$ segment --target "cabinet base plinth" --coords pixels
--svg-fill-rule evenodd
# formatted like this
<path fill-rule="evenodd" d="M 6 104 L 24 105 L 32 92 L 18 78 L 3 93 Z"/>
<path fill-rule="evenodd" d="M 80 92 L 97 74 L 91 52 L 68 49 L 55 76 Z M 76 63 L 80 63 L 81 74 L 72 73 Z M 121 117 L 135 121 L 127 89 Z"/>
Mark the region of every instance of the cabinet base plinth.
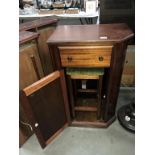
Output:
<path fill-rule="evenodd" d="M 100 121 L 91 122 L 87 121 L 79 121 L 73 120 L 71 124 L 71 126 L 72 126 L 81 127 L 79 126 L 84 127 L 93 127 L 102 128 L 106 128 L 107 127 L 115 121 L 116 117 L 117 116 L 113 116 L 108 122 Z"/>

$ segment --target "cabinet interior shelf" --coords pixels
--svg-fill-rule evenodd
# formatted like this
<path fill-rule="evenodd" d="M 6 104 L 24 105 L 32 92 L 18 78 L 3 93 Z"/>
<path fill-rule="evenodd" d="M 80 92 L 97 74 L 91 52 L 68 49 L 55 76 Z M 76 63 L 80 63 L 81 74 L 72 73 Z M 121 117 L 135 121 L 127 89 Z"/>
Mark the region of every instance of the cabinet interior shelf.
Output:
<path fill-rule="evenodd" d="M 89 106 L 77 106 L 73 108 L 75 109 L 73 110 L 78 111 L 89 111 L 96 112 L 97 111 L 97 107 Z"/>
<path fill-rule="evenodd" d="M 78 89 L 77 92 L 83 93 L 81 92 L 92 93 L 97 93 L 97 90 L 95 89 Z"/>
<path fill-rule="evenodd" d="M 75 112 L 75 118 L 73 118 L 77 121 L 88 121 L 92 122 L 97 121 L 97 98 L 78 98 L 75 100 L 75 104 L 74 108 Z"/>
<path fill-rule="evenodd" d="M 92 107 L 96 107 L 97 105 L 97 98 L 77 98 L 75 101 L 75 107 L 83 106 L 90 107 L 88 106 Z"/>

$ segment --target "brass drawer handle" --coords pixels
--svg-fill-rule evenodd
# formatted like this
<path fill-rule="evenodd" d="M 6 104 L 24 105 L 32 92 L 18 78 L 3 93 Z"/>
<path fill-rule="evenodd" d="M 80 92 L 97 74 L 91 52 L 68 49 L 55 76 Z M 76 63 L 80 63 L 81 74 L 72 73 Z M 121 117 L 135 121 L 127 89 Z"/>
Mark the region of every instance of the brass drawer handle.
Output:
<path fill-rule="evenodd" d="M 103 61 L 105 59 L 101 56 L 100 55 L 98 59 L 100 60 L 98 61 Z"/>
<path fill-rule="evenodd" d="M 67 57 L 68 62 L 71 62 L 72 61 L 72 57 L 67 56 L 69 57 Z"/>

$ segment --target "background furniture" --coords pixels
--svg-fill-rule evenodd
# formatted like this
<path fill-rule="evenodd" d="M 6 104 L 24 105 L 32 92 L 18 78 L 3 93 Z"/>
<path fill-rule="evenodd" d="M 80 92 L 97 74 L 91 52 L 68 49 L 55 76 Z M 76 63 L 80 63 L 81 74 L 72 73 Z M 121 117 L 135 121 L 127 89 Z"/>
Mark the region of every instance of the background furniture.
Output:
<path fill-rule="evenodd" d="M 46 19 L 42 19 L 29 22 L 22 24 L 20 24 L 19 29 L 19 47 L 20 50 L 19 55 L 19 90 L 23 89 L 29 85 L 37 81 L 41 78 L 50 73 L 53 71 L 52 63 L 48 47 L 46 43 L 47 38 L 52 34 L 55 28 L 57 23 L 57 19 L 48 19 L 44 18 Z M 20 132 L 21 130 L 20 139 L 20 146 L 33 134 L 33 130 L 32 132 L 29 125 L 29 121 L 21 104 L 19 104 L 20 114 Z"/>
<path fill-rule="evenodd" d="M 58 21 L 57 19 L 53 19 L 43 18 L 45 19 L 40 19 L 24 23 L 19 25 L 19 31 L 27 31 L 36 32 L 40 34 L 38 40 L 38 50 L 41 61 L 42 66 L 44 74 L 45 76 L 53 71 L 52 62 L 48 47 L 46 43 L 47 40 L 50 35 L 52 34 L 56 27 Z"/>
<path fill-rule="evenodd" d="M 41 78 L 50 73 L 53 71 L 52 63 L 48 47 L 46 43 L 47 38 L 52 34 L 55 28 L 57 23 L 57 19 L 48 19 L 44 18 L 46 19 L 42 19 L 29 22 L 22 24 L 20 24 L 19 29 L 19 50 L 20 48 L 19 57 L 19 90 L 23 89 L 29 85 L 37 81 Z M 20 147 L 33 133 L 30 126 L 29 125 L 29 121 L 21 104 L 19 104 L 20 116 L 20 133 L 21 131 L 20 138 Z"/>
<path fill-rule="evenodd" d="M 100 3 L 100 22 L 101 24 L 112 23 L 126 23 L 134 33 L 135 31 L 135 0 L 101 0 Z M 129 44 L 130 44 L 127 49 L 127 51 L 125 63 L 121 82 L 121 86 L 133 87 L 135 86 L 135 46 L 134 48 L 135 41 L 135 37 L 134 37 L 130 40 Z"/>
<path fill-rule="evenodd" d="M 121 86 L 124 87 L 135 87 L 135 45 L 128 45 L 127 51 L 126 54 L 125 62 L 122 75 L 121 82 Z"/>
<path fill-rule="evenodd" d="M 135 0 L 101 0 L 100 3 L 100 22 L 101 24 L 112 23 L 126 23 L 134 33 L 135 31 Z M 132 40 L 131 38 L 130 44 L 134 44 L 134 36 Z"/>
<path fill-rule="evenodd" d="M 99 21 L 98 16 L 99 18 L 99 13 L 97 10 L 96 13 L 92 14 L 89 14 L 83 11 L 81 11 L 77 14 L 53 14 L 49 13 L 45 14 L 46 13 L 42 14 L 37 14 L 23 15 L 19 15 L 19 18 L 22 23 L 25 19 L 25 21 L 29 19 L 29 20 L 32 19 L 36 18 L 37 20 L 38 18 L 41 19 L 47 17 L 51 18 L 64 19 L 79 19 L 82 25 L 83 24 L 86 22 L 86 24 L 92 24 L 94 19 L 96 19 L 97 23 L 99 22 L 98 19 Z M 85 22 L 83 20 L 84 18 Z"/>
<path fill-rule="evenodd" d="M 36 33 L 23 31 L 19 33 L 19 88 L 20 90 L 37 81 L 42 77 L 43 77 L 43 72 L 39 55 L 38 48 L 37 40 L 40 34 Z M 21 104 L 19 104 L 19 108 L 20 114 L 19 112 L 20 128 L 20 137 L 19 141 L 21 146 L 25 140 L 32 135 L 33 132 L 31 131 L 29 126 L 28 127 L 27 122 L 29 125 L 29 120 L 27 118 L 24 110 Z"/>

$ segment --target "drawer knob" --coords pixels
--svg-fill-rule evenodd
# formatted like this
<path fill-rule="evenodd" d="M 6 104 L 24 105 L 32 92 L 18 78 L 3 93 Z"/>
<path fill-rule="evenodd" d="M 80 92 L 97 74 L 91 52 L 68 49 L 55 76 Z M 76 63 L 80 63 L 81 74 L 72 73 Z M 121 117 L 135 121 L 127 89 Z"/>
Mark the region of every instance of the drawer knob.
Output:
<path fill-rule="evenodd" d="M 104 58 L 101 56 L 100 55 L 98 59 L 100 60 L 98 61 L 103 61 Z"/>
<path fill-rule="evenodd" d="M 67 57 L 68 62 L 71 62 L 72 61 L 72 57 L 67 56 L 69 57 Z"/>

